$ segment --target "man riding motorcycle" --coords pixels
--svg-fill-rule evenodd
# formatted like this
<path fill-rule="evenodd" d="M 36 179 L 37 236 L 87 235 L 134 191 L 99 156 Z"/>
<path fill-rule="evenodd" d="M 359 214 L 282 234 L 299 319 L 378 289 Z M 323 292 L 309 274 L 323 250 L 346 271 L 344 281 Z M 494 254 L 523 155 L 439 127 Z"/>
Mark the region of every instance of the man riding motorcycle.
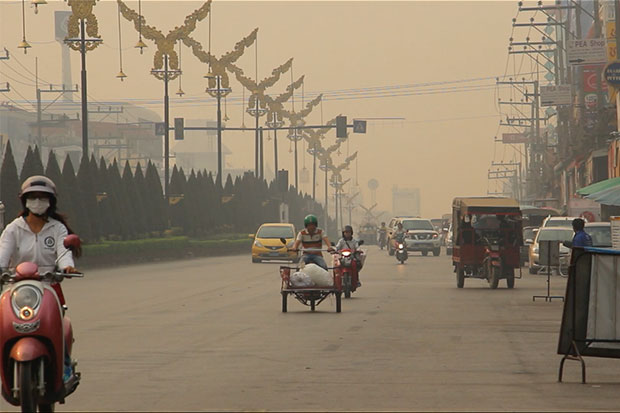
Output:
<path fill-rule="evenodd" d="M 318 228 L 318 220 L 315 215 L 309 214 L 304 219 L 304 225 L 305 229 L 299 232 L 292 249 L 297 250 L 301 245 L 304 249 L 301 259 L 306 264 L 314 263 L 326 270 L 329 269 L 320 250 L 324 242 L 328 247 L 327 251 L 332 252 L 334 250 L 327 236 L 322 229 Z"/>
<path fill-rule="evenodd" d="M 342 237 L 339 241 L 335 247 L 337 251 L 341 251 L 345 249 L 351 250 L 353 257 L 357 262 L 358 280 L 358 287 L 360 287 L 361 283 L 359 280 L 359 272 L 363 268 L 364 260 L 359 249 L 360 246 L 358 241 L 353 238 L 353 229 L 351 225 L 346 225 L 342 232 Z"/>
<path fill-rule="evenodd" d="M 56 186 L 52 180 L 44 176 L 32 176 L 25 180 L 22 185 L 19 197 L 23 206 L 23 210 L 17 218 L 6 226 L 0 237 L 0 266 L 3 270 L 14 267 L 23 262 L 32 262 L 38 265 L 40 274 L 58 269 L 66 273 L 79 273 L 75 268 L 72 251 L 65 248 L 63 244 L 64 240 L 68 235 L 73 233 L 67 224 L 65 217 L 56 211 L 57 201 Z M 55 291 L 61 304 L 66 309 L 64 296 L 59 283 L 52 283 L 52 287 Z M 66 354 L 64 381 L 69 380 L 72 374 L 71 361 Z M 79 250 L 76 255 L 80 254 Z"/>

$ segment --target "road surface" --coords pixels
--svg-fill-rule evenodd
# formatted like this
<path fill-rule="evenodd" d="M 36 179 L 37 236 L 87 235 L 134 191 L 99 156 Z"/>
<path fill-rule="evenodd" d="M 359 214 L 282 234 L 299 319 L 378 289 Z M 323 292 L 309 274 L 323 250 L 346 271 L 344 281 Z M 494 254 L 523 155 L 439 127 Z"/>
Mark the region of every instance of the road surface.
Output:
<path fill-rule="evenodd" d="M 560 357 L 556 353 L 562 302 L 532 301 L 532 295 L 545 293 L 546 277 L 525 274 L 513 290 L 506 289 L 503 280 L 498 290 L 490 290 L 486 281 L 467 279 L 464 289 L 457 289 L 449 257 L 422 257 L 416 253 L 404 266 L 375 247 L 371 246 L 362 276 L 363 286 L 351 300 L 343 300 L 343 312 L 337 315 L 333 298 L 321 303 L 315 313 L 289 298 L 289 313 L 281 313 L 280 283 L 277 264 L 251 264 L 249 255 L 152 264 L 89 272 L 85 278 L 63 282 L 77 339 L 75 350 L 83 380 L 77 391 L 58 410 L 152 411 L 225 410 L 243 411 L 270 410 L 453 410 L 617 410 L 620 403 L 620 361 L 588 358 L 588 385 L 581 385 L 578 364 L 568 361 L 564 384 L 556 383 Z M 564 294 L 565 279 L 552 276 L 553 294 Z M 15 410 L 2 401 L 0 411 Z"/>

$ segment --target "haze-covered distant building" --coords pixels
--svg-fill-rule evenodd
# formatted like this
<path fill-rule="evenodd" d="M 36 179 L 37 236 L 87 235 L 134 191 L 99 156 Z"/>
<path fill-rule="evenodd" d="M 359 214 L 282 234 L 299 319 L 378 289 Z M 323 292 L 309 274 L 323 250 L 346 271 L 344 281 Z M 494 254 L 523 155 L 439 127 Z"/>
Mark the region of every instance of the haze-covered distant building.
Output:
<path fill-rule="evenodd" d="M 399 188 L 395 185 L 392 190 L 393 212 L 394 216 L 420 216 L 420 192 L 419 188 Z"/>

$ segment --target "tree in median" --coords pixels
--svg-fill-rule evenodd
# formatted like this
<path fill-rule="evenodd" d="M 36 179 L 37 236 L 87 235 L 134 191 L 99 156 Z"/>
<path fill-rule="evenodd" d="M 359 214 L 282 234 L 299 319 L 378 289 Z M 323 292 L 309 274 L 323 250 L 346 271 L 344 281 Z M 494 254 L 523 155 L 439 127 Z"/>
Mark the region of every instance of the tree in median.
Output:
<path fill-rule="evenodd" d="M 11 221 L 18 215 L 22 208 L 21 204 L 18 197 L 20 191 L 21 183 L 18 178 L 17 169 L 13 155 L 10 140 L 7 144 L 1 169 L 0 170 L 0 200 L 4 203 L 5 209 L 5 224 L 7 224 Z"/>

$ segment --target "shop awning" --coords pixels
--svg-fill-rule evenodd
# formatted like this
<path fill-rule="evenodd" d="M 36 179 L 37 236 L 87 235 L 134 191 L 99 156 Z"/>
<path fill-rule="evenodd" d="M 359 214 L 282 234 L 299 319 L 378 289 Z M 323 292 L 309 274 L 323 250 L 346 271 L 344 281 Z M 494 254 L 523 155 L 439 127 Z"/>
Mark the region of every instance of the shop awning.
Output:
<path fill-rule="evenodd" d="M 601 191 L 595 192 L 584 197 L 592 200 L 605 205 L 616 206 L 620 206 L 620 186 L 616 185 Z"/>
<path fill-rule="evenodd" d="M 580 189 L 575 192 L 580 195 L 585 196 L 593 194 L 597 192 L 603 191 L 620 185 L 620 177 L 616 177 L 601 181 L 593 184 Z"/>

